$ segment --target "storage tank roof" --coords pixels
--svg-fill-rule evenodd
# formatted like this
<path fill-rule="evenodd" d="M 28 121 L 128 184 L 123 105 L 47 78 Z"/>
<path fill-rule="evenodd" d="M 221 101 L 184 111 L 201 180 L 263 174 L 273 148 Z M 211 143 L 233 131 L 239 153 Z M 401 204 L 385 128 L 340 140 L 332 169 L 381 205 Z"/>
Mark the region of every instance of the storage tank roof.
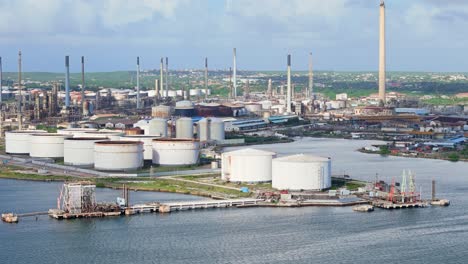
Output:
<path fill-rule="evenodd" d="M 298 155 L 287 156 L 274 159 L 274 161 L 285 162 L 295 162 L 300 163 L 319 162 L 323 162 L 328 161 L 331 159 L 330 158 L 318 156 L 311 155 L 305 154 L 296 154 Z"/>
<path fill-rule="evenodd" d="M 266 151 L 250 148 L 246 148 L 244 149 L 243 149 L 227 152 L 224 154 L 233 155 L 243 155 L 250 156 L 248 155 L 255 156 L 272 156 L 277 154 L 274 152 Z"/>

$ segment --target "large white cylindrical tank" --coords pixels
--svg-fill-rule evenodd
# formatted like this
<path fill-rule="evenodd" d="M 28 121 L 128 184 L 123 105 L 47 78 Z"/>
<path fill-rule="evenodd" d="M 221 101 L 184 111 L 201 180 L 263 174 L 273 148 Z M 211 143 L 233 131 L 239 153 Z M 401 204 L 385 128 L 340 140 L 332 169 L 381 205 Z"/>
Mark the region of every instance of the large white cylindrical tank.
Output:
<path fill-rule="evenodd" d="M 92 167 L 94 164 L 94 142 L 106 141 L 109 139 L 105 138 L 85 138 L 76 137 L 72 138 L 68 138 L 64 140 L 64 164 L 69 165 L 84 167 Z"/>
<path fill-rule="evenodd" d="M 244 105 L 245 109 L 250 112 L 257 113 L 255 112 L 260 112 L 262 109 L 262 105 L 258 103 L 248 103 Z"/>
<path fill-rule="evenodd" d="M 87 138 L 104 137 L 114 141 L 119 140 L 121 136 L 125 135 L 125 133 L 120 131 L 98 131 L 94 132 L 86 132 L 76 135 L 79 137 Z"/>
<path fill-rule="evenodd" d="M 323 190 L 331 187 L 331 159 L 329 158 L 315 156 L 301 154 L 273 159 L 272 166 L 273 173 L 272 174 L 272 187 L 281 190 Z"/>
<path fill-rule="evenodd" d="M 38 158 L 60 158 L 64 157 L 64 139 L 73 137 L 71 135 L 67 135 L 48 133 L 41 133 L 37 134 L 32 134 L 30 137 L 30 156 Z"/>
<path fill-rule="evenodd" d="M 168 138 L 164 139 L 153 139 L 153 164 L 164 165 L 192 165 L 198 163 L 200 148 L 200 144 L 198 140 L 188 139 L 171 139 Z"/>
<path fill-rule="evenodd" d="M 153 139 L 158 139 L 161 137 L 157 136 L 156 136 L 136 135 L 128 135 L 120 137 L 120 140 L 125 141 L 136 141 L 143 142 L 144 152 L 143 157 L 144 155 L 144 160 L 152 160 L 153 156 L 153 150 L 152 143 Z"/>
<path fill-rule="evenodd" d="M 267 182 L 272 181 L 272 160 L 276 153 L 272 152 L 248 148 L 224 153 L 222 155 L 222 179 L 226 181 L 235 182 L 246 182 L 250 183 Z"/>
<path fill-rule="evenodd" d="M 94 128 L 67 128 L 65 129 L 59 129 L 57 130 L 57 134 L 71 135 L 75 137 L 79 137 L 79 135 L 80 135 L 87 132 L 95 132 L 98 130 Z"/>
<path fill-rule="evenodd" d="M 223 120 L 218 118 L 211 118 L 210 130 L 210 134 L 211 140 L 216 141 L 221 141 L 225 140 L 225 125 Z"/>
<path fill-rule="evenodd" d="M 149 131 L 148 135 L 153 136 L 167 137 L 168 124 L 166 119 L 162 118 L 154 118 L 149 121 Z"/>
<path fill-rule="evenodd" d="M 5 132 L 5 152 L 9 154 L 29 154 L 30 152 L 30 135 L 32 134 L 47 133 L 46 131 L 40 130 L 16 130 L 18 131 L 13 131 Z"/>
<path fill-rule="evenodd" d="M 159 106 L 152 107 L 152 117 L 167 118 L 168 118 L 171 116 L 171 112 L 172 110 L 170 106 L 163 105 L 159 105 Z"/>
<path fill-rule="evenodd" d="M 94 146 L 94 168 L 98 170 L 111 171 L 130 171 L 137 170 L 143 166 L 143 142 L 127 141 L 105 141 L 103 142 L 96 142 Z"/>
<path fill-rule="evenodd" d="M 193 120 L 190 118 L 185 117 L 177 119 L 176 124 L 176 138 L 186 139 L 189 138 L 193 138 Z"/>
<path fill-rule="evenodd" d="M 211 120 L 210 120 L 206 118 L 202 118 L 198 123 L 198 137 L 200 141 L 209 141 L 211 140 L 210 133 Z"/>

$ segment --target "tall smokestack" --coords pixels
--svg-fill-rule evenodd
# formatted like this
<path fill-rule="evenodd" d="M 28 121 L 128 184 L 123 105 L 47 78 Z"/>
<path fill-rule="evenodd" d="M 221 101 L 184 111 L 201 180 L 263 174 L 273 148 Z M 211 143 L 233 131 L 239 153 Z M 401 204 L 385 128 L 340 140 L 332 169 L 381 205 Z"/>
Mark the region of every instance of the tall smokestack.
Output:
<path fill-rule="evenodd" d="M 236 77 L 237 72 L 236 59 L 236 48 L 234 48 L 233 51 L 233 98 L 236 98 L 237 96 L 237 86 Z"/>
<path fill-rule="evenodd" d="M 21 51 L 19 51 L 18 56 L 18 81 L 19 91 L 18 110 L 18 129 L 21 130 L 22 130 L 22 75 L 22 55 Z"/>
<path fill-rule="evenodd" d="M 270 99 L 272 96 L 272 82 L 271 77 L 268 81 L 267 95 Z"/>
<path fill-rule="evenodd" d="M 232 80 L 232 69 L 230 66 L 229 71 L 229 91 L 228 98 L 229 98 L 233 97 L 233 93 Z"/>
<path fill-rule="evenodd" d="M 385 36 L 385 5 L 383 0 L 381 0 L 380 7 L 380 25 L 379 52 L 379 98 L 381 102 L 381 103 L 385 104 L 386 100 L 385 101 L 386 77 L 386 65 Z"/>
<path fill-rule="evenodd" d="M 2 102 L 2 92 L 3 90 L 2 87 L 3 89 L 2 84 L 3 78 L 2 63 L 2 57 L 0 57 L 0 105 Z M 0 135 L 1 137 L 1 133 Z"/>
<path fill-rule="evenodd" d="M 291 98 L 292 94 L 291 85 L 291 56 L 292 55 L 288 54 L 287 59 L 287 103 L 287 112 L 290 113 L 292 112 L 291 107 Z"/>
<path fill-rule="evenodd" d="M 82 83 L 81 92 L 81 105 L 82 115 L 86 114 L 84 112 L 85 92 L 85 69 L 84 62 L 85 64 L 84 57 L 83 55 L 81 58 L 81 79 Z"/>
<path fill-rule="evenodd" d="M 66 91 L 65 100 L 65 105 L 68 109 L 70 106 L 70 87 L 69 70 L 69 56 L 65 56 L 65 66 L 66 70 L 65 81 L 65 93 Z"/>
<path fill-rule="evenodd" d="M 306 97 L 313 96 L 313 72 L 312 57 L 312 53 L 309 53 L 309 83 L 308 90 L 306 94 Z"/>
<path fill-rule="evenodd" d="M 169 76 L 168 61 L 168 57 L 166 57 L 165 60 L 165 64 L 166 68 L 165 66 L 166 76 L 166 97 L 168 97 L 169 85 Z"/>
<path fill-rule="evenodd" d="M 205 100 L 207 100 L 208 96 L 208 58 L 205 58 Z"/>
<path fill-rule="evenodd" d="M 163 63 L 164 59 L 162 58 L 161 57 L 160 64 L 160 78 L 161 92 L 161 96 L 164 97 L 165 97 L 164 88 L 164 61 Z"/>
<path fill-rule="evenodd" d="M 155 98 L 156 98 L 155 102 L 160 99 L 160 95 L 159 80 L 157 79 L 155 79 Z"/>
<path fill-rule="evenodd" d="M 137 109 L 140 109 L 140 60 L 138 55 L 137 57 L 137 81 L 137 101 L 136 103 Z"/>

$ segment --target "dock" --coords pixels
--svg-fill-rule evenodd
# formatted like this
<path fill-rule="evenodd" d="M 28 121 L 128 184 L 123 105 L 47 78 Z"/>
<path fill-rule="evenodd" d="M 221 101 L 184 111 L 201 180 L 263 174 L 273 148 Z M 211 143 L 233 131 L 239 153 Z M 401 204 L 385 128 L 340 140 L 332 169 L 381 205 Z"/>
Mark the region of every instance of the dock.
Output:
<path fill-rule="evenodd" d="M 428 205 L 428 203 L 423 201 L 421 201 L 410 203 L 394 203 L 387 201 L 373 201 L 372 204 L 374 206 L 383 209 L 395 209 L 414 208 L 420 208 L 427 207 Z"/>
<path fill-rule="evenodd" d="M 259 202 L 264 201 L 260 199 L 233 199 L 229 200 L 214 200 L 190 201 L 167 203 L 162 203 L 154 202 L 142 204 L 137 204 L 124 208 L 120 211 L 116 212 L 93 212 L 73 213 L 69 213 L 56 209 L 49 209 L 48 215 L 53 218 L 61 220 L 64 219 L 89 218 L 96 218 L 113 216 L 130 215 L 145 213 L 167 213 L 175 211 L 192 210 L 199 209 L 218 208 L 241 207 L 251 207 L 258 206 Z"/>
<path fill-rule="evenodd" d="M 157 203 L 137 205 L 132 206 L 126 209 L 126 212 L 130 210 L 135 213 L 146 212 L 157 212 L 166 213 L 175 211 L 192 210 L 198 209 L 219 208 L 235 207 L 252 206 L 256 206 L 263 200 L 259 199 L 232 199 L 228 200 L 214 200 L 192 201 L 179 202 L 167 203 L 162 203 L 158 205 Z"/>

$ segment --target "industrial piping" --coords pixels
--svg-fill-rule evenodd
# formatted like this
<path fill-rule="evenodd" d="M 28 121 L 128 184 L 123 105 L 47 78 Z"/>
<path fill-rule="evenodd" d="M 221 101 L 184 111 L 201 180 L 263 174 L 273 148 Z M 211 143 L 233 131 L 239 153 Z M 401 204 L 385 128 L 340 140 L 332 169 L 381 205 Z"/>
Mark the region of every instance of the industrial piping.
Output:
<path fill-rule="evenodd" d="M 161 58 L 160 65 L 160 77 L 161 93 L 161 97 L 166 97 L 164 89 L 164 66 L 163 62 L 164 60 L 165 59 Z"/>
<path fill-rule="evenodd" d="M 0 57 L 0 105 L 2 102 L 2 95 L 3 87 L 2 85 L 3 77 L 2 73 L 3 75 L 2 68 L 2 57 Z"/>
<path fill-rule="evenodd" d="M 205 100 L 207 100 L 208 96 L 208 58 L 205 58 Z"/>
<path fill-rule="evenodd" d="M 309 85 L 308 90 L 306 96 L 307 97 L 312 96 L 313 98 L 313 72 L 312 57 L 312 53 L 309 53 Z"/>
<path fill-rule="evenodd" d="M 168 62 L 168 57 L 165 58 L 166 69 L 165 67 L 166 75 L 166 97 L 168 97 L 169 85 L 169 77 Z"/>
<path fill-rule="evenodd" d="M 385 92 L 386 86 L 386 67 L 385 34 L 385 4 L 383 0 L 381 0 L 380 7 L 380 13 L 379 46 L 379 98 L 381 102 L 381 103 L 385 104 L 386 98 Z"/>
<path fill-rule="evenodd" d="M 85 76 L 84 69 L 85 71 L 84 60 L 84 56 L 82 56 L 81 59 L 81 77 L 82 81 L 81 94 L 81 107 L 82 115 L 86 114 L 85 113 L 84 109 L 85 95 Z"/>
<path fill-rule="evenodd" d="M 69 56 L 65 56 L 65 66 L 66 70 L 65 81 L 65 89 L 66 93 L 65 100 L 65 105 L 68 109 L 70 106 L 70 88 L 69 71 Z"/>
<path fill-rule="evenodd" d="M 233 98 L 235 99 L 237 96 L 237 88 L 236 75 L 237 71 L 236 62 L 236 48 L 234 48 L 233 51 Z"/>
<path fill-rule="evenodd" d="M 140 61 L 138 56 L 137 58 L 137 77 L 136 75 L 137 83 L 137 99 L 136 106 L 137 104 L 137 109 L 140 109 L 140 79 L 139 81 L 140 75 Z"/>
<path fill-rule="evenodd" d="M 291 107 L 291 97 L 292 93 L 291 86 L 291 56 L 292 55 L 288 54 L 287 59 L 287 103 L 287 112 L 290 113 L 292 112 Z"/>

